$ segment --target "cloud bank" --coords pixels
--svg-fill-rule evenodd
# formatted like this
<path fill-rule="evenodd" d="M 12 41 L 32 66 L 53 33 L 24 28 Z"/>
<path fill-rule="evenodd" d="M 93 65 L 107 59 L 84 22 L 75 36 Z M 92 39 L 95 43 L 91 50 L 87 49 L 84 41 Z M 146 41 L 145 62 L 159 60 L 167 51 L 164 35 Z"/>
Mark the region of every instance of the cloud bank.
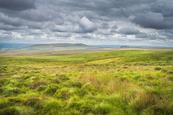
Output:
<path fill-rule="evenodd" d="M 11 41 L 38 41 L 67 42 L 74 42 L 99 41 L 104 44 L 105 43 L 145 43 L 162 44 L 167 45 L 173 44 L 173 1 L 169 0 L 93 0 L 72 0 L 7 0 L 0 0 L 0 40 Z"/>

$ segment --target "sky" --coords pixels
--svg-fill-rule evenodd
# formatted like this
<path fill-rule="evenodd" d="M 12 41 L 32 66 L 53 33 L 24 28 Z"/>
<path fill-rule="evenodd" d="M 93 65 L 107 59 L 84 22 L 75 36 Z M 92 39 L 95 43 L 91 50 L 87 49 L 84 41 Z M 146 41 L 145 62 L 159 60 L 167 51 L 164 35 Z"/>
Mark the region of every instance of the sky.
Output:
<path fill-rule="evenodd" d="M 173 0 L 0 0 L 0 42 L 22 42 L 49 43 L 70 42 L 75 43 L 98 44 L 122 44 L 145 45 L 152 45 L 173 46 Z"/>

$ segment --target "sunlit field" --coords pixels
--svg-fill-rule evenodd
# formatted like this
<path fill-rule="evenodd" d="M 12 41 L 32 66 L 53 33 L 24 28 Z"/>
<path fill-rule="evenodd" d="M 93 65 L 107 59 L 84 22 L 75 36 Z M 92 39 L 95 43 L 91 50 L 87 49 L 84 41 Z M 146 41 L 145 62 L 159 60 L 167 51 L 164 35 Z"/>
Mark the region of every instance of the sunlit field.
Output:
<path fill-rule="evenodd" d="M 173 115 L 173 50 L 116 50 L 114 51 L 96 52 L 61 55 L 59 54 L 50 55 L 46 54 L 29 56 L 11 56 L 13 55 L 0 56 L 0 115 L 56 115 L 60 114 L 65 115 L 107 115 Z"/>

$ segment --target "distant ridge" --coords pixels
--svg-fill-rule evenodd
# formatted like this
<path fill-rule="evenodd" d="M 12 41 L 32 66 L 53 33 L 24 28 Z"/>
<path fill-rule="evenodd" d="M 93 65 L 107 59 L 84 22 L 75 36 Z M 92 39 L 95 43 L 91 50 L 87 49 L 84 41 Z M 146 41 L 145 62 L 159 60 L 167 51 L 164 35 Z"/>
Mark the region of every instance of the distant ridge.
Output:
<path fill-rule="evenodd" d="M 77 43 L 48 43 L 46 44 L 34 44 L 27 48 L 27 49 L 32 50 L 69 50 L 82 49 L 86 49 L 90 47 L 91 46 L 85 45 L 87 44 Z"/>
<path fill-rule="evenodd" d="M 0 43 L 0 49 L 30 49 L 31 47 L 31 49 L 35 48 L 33 49 L 37 48 L 35 49 L 40 48 L 61 48 L 59 47 L 63 48 L 78 47 L 89 47 L 88 45 L 80 43 L 53 43 L 39 44 L 34 44 L 20 43 Z"/>
<path fill-rule="evenodd" d="M 50 44 L 35 44 L 30 47 L 87 47 L 88 45 L 80 43 L 52 43 Z"/>

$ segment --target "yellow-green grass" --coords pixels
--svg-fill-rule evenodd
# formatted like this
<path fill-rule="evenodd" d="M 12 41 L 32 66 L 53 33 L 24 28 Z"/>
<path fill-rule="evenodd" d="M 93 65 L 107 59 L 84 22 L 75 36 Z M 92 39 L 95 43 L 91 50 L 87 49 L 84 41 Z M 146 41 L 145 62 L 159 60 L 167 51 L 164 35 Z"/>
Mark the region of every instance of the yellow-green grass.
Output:
<path fill-rule="evenodd" d="M 173 113 L 173 50 L 118 50 L 112 51 L 93 53 L 61 55 L 31 56 L 0 56 L 0 114 L 4 115 L 8 114 L 25 115 L 41 115 L 46 114 L 50 115 L 59 114 L 65 114 L 69 115 L 74 114 L 91 114 L 129 115 L 172 115 Z"/>

